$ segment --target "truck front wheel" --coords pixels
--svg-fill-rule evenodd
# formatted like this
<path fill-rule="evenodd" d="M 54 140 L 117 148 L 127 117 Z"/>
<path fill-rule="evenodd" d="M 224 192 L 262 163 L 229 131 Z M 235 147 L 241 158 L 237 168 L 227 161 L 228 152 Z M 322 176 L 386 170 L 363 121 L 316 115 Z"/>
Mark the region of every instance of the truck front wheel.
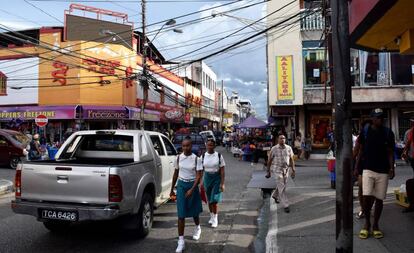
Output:
<path fill-rule="evenodd" d="M 153 200 L 150 194 L 146 193 L 144 193 L 139 210 L 137 216 L 138 214 L 138 236 L 141 237 L 146 237 L 149 233 L 152 227 L 154 213 Z"/>

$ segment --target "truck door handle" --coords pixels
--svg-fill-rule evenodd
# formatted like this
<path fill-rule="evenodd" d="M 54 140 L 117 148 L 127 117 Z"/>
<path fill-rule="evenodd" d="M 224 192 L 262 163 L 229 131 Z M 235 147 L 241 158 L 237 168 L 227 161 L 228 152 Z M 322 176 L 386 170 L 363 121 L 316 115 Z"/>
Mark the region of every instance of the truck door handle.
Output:
<path fill-rule="evenodd" d="M 68 183 L 69 179 L 69 177 L 64 175 L 58 175 L 57 178 L 57 182 L 60 183 Z"/>

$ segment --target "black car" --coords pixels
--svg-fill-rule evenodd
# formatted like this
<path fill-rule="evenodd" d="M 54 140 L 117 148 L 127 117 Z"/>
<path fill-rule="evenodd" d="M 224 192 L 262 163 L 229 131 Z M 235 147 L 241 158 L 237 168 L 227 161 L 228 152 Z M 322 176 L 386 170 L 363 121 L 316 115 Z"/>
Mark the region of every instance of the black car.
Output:
<path fill-rule="evenodd" d="M 203 137 L 199 134 L 192 133 L 190 134 L 176 134 L 173 139 L 173 143 L 177 151 L 180 153 L 182 152 L 182 142 L 187 136 L 191 137 L 192 141 L 192 152 L 198 156 L 201 156 L 206 150 L 206 146 Z"/>
<path fill-rule="evenodd" d="M 214 134 L 216 141 L 216 145 L 221 145 L 222 143 L 223 136 L 223 132 L 219 131 L 215 131 Z"/>

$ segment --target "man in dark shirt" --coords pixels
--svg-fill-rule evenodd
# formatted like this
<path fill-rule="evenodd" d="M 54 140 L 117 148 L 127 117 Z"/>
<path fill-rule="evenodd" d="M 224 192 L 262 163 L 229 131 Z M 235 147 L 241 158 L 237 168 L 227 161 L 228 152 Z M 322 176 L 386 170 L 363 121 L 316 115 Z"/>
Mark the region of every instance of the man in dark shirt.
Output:
<path fill-rule="evenodd" d="M 395 175 L 394 170 L 394 160 L 395 136 L 391 129 L 383 126 L 384 114 L 382 109 L 375 109 L 371 114 L 372 120 L 372 124 L 364 127 L 359 135 L 356 147 L 363 161 L 361 165 L 363 170 L 362 180 L 363 194 L 363 199 L 364 211 L 366 220 L 364 228 L 360 232 L 359 237 L 364 240 L 369 236 L 371 227 L 370 212 L 375 201 L 374 222 L 372 228 L 372 233 L 375 238 L 379 239 L 384 236 L 382 232 L 379 228 L 379 221 L 383 208 L 383 200 L 385 199 L 388 186 L 388 180 L 393 179 Z"/>

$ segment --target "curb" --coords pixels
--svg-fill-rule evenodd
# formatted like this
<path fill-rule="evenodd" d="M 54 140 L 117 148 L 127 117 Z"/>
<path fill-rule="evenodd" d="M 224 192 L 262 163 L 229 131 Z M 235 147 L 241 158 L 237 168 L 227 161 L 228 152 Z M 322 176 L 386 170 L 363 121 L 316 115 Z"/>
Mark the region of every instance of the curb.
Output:
<path fill-rule="evenodd" d="M 13 192 L 14 186 L 13 182 L 8 180 L 0 179 L 0 196 L 3 195 Z"/>

